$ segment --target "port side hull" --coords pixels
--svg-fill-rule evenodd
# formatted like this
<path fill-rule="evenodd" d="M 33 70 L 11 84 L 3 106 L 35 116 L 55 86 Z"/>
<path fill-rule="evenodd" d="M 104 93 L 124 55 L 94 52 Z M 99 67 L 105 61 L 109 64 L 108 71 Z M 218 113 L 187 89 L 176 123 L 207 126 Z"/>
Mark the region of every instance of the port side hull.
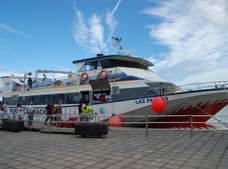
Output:
<path fill-rule="evenodd" d="M 166 96 L 168 99 L 166 102 L 166 108 L 164 112 L 158 114 L 153 111 L 151 107 L 151 103 L 145 103 L 144 106 L 134 110 L 119 114 L 124 122 L 141 122 L 145 121 L 145 115 L 153 115 L 153 117 L 149 117 L 149 122 L 160 122 L 155 124 L 149 124 L 149 127 L 161 128 L 180 127 L 189 127 L 190 125 L 190 114 L 195 115 L 214 115 L 220 111 L 224 107 L 228 104 L 227 96 L 224 90 L 209 90 L 205 91 L 201 91 L 189 92 L 172 95 Z M 195 122 L 204 122 L 200 124 L 194 124 L 194 126 L 203 126 L 204 123 L 212 117 L 194 117 L 193 120 Z M 189 115 L 188 117 L 176 117 L 174 120 L 174 117 L 159 117 L 159 115 Z M 125 105 L 130 106 L 131 104 L 125 102 Z M 176 122 L 169 124 L 165 122 Z M 135 116 L 133 117 L 123 117 L 125 116 Z M 144 98 L 144 100 L 151 99 L 149 98 Z M 181 122 L 189 122 L 187 123 L 179 123 Z M 138 123 L 134 125 L 139 125 Z M 119 105 L 114 105 L 117 106 Z"/>
<path fill-rule="evenodd" d="M 228 104 L 227 97 L 227 90 L 219 89 L 213 89 L 211 90 L 203 90 L 187 92 L 180 93 L 169 95 L 162 96 L 166 102 L 166 108 L 164 112 L 158 114 L 153 111 L 151 107 L 151 103 L 155 97 L 150 97 L 130 99 L 126 100 L 114 101 L 102 102 L 104 103 L 98 102 L 99 103 L 94 102 L 91 106 L 93 108 L 94 114 L 98 115 L 96 119 L 97 121 L 106 120 L 114 114 L 121 117 L 122 121 L 126 123 L 122 126 L 138 126 L 142 124 L 135 122 L 144 122 L 147 114 L 150 122 L 160 122 L 155 124 L 149 124 L 149 127 L 161 128 L 184 127 L 189 127 L 191 123 L 179 123 L 182 122 L 190 122 L 190 118 L 190 114 L 195 115 L 214 115 L 218 112 L 224 107 Z M 68 116 L 74 116 L 78 114 L 77 109 L 77 105 L 63 105 L 63 117 L 66 121 Z M 34 106 L 36 110 L 36 114 L 40 115 L 44 114 L 45 110 L 45 105 L 40 107 Z M 194 117 L 193 120 L 195 122 L 206 122 L 211 117 Z M 189 115 L 188 117 L 178 117 L 174 119 L 174 117 L 159 117 L 159 115 Z M 194 124 L 194 126 L 202 126 L 203 124 Z M 168 122 L 175 122 L 173 123 L 166 123 Z M 150 117 L 151 114 L 154 117 Z M 24 113 L 26 114 L 26 110 Z"/>

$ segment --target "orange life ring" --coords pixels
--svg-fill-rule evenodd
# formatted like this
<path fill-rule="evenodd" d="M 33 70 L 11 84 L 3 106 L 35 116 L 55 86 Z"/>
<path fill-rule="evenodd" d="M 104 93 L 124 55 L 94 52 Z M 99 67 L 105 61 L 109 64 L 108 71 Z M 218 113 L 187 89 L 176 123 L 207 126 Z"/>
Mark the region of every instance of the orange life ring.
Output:
<path fill-rule="evenodd" d="M 98 75 L 101 79 L 105 79 L 106 78 L 108 74 L 107 70 L 103 70 L 105 69 L 101 70 L 98 74 Z M 102 73 L 105 72 L 105 76 L 102 76 Z"/>
<path fill-rule="evenodd" d="M 85 72 L 84 71 L 81 75 L 81 79 L 82 81 L 86 81 L 88 78 L 88 74 Z M 84 79 L 83 76 L 86 75 L 86 77 Z"/>

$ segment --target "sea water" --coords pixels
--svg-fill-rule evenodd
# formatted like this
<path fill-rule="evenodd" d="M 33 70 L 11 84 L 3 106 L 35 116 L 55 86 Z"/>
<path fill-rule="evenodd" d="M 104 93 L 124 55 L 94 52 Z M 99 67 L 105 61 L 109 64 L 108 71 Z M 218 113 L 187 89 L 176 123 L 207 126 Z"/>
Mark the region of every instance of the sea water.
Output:
<path fill-rule="evenodd" d="M 214 116 L 213 116 L 214 118 L 209 119 L 206 123 L 206 124 L 213 125 L 220 127 L 226 127 L 220 123 L 218 122 L 221 121 L 222 123 L 226 123 L 227 127 L 228 125 L 228 105 L 226 106 L 221 110 Z M 222 117 L 223 116 L 225 117 Z M 217 119 L 219 120 L 216 120 Z M 218 123 L 220 124 L 217 124 Z"/>

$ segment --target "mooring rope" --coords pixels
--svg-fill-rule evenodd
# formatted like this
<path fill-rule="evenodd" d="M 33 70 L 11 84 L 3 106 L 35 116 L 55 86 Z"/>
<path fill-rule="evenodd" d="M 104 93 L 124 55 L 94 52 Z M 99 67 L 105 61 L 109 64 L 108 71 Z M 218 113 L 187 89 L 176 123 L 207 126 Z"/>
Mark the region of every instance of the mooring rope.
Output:
<path fill-rule="evenodd" d="M 224 90 L 228 101 L 228 96 L 225 85 L 224 84 Z"/>
<path fill-rule="evenodd" d="M 208 113 L 193 103 L 182 97 L 176 93 L 173 93 L 178 96 L 189 103 L 193 106 L 195 107 L 206 114 L 211 116 L 212 115 Z M 225 123 L 224 123 L 218 119 L 213 116 L 211 117 L 216 120 L 220 123 L 227 128 L 228 128 L 228 125 Z"/>

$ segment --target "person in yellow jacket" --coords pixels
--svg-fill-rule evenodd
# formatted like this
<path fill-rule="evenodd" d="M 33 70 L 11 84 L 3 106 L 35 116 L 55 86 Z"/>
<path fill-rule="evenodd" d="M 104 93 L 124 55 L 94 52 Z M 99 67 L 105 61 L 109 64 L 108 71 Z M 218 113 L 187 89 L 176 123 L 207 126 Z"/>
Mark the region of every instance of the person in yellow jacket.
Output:
<path fill-rule="evenodd" d="M 71 70 L 68 74 L 68 78 L 71 78 L 72 77 L 72 73 Z"/>
<path fill-rule="evenodd" d="M 84 103 L 82 106 L 83 113 L 85 116 L 84 121 L 86 122 L 90 122 L 91 116 L 91 115 L 93 112 L 92 108 L 90 106 L 86 106 Z"/>

